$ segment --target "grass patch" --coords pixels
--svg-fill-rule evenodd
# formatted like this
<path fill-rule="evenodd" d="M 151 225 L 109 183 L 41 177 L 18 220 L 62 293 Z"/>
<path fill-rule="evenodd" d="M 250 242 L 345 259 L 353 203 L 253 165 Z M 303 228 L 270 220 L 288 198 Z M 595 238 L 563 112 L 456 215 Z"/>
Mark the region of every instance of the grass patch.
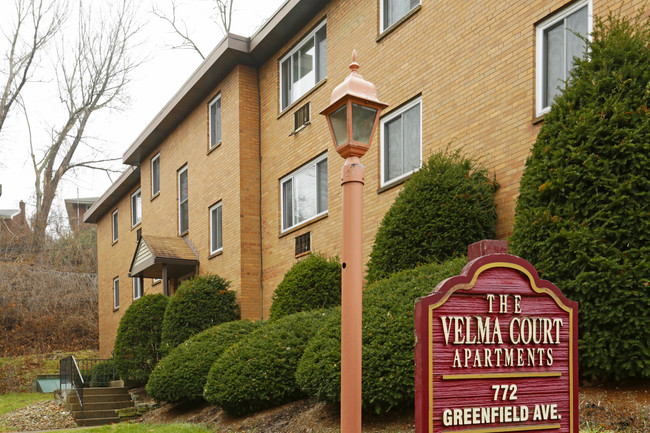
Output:
<path fill-rule="evenodd" d="M 157 425 L 142 423 L 121 423 L 123 424 L 110 425 L 83 430 L 86 433 L 170 433 L 211 433 L 212 431 L 204 426 L 195 424 L 177 423 L 161 425 Z M 45 433 L 57 433 L 57 431 L 55 430 Z"/>
<path fill-rule="evenodd" d="M 34 393 L 9 393 L 0 395 L 0 416 L 12 411 L 29 405 L 36 402 L 46 400 L 52 400 L 52 394 Z"/>

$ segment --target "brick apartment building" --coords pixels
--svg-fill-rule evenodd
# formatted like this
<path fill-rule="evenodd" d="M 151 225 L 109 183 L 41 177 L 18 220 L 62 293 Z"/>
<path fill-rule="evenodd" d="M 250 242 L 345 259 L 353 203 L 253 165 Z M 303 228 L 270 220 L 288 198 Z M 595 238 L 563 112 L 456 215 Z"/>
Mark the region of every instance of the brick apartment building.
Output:
<path fill-rule="evenodd" d="M 120 318 L 133 300 L 145 293 L 173 293 L 180 281 L 196 273 L 216 273 L 231 281 L 238 295 L 243 318 L 267 318 L 274 289 L 291 266 L 305 251 L 319 251 L 329 255 L 341 255 L 341 201 L 340 172 L 343 161 L 333 149 L 326 121 L 317 113 L 329 104 L 331 91 L 348 75 L 352 49 L 357 49 L 361 75 L 376 85 L 379 98 L 388 103 L 372 145 L 362 160 L 365 167 L 364 210 L 364 253 L 369 254 L 378 225 L 408 177 L 434 151 L 460 148 L 463 154 L 476 159 L 494 173 L 501 186 L 496 195 L 498 238 L 510 236 L 520 176 L 544 115 L 567 72 L 572 56 L 584 54 L 584 44 L 571 30 L 586 35 L 591 29 L 594 16 L 604 16 L 609 10 L 634 16 L 645 0 L 487 0 L 483 1 L 379 0 L 288 0 L 250 39 L 230 34 L 220 43 L 123 155 L 127 170 L 86 213 L 83 221 L 98 224 L 100 356 L 109 357 Z"/>

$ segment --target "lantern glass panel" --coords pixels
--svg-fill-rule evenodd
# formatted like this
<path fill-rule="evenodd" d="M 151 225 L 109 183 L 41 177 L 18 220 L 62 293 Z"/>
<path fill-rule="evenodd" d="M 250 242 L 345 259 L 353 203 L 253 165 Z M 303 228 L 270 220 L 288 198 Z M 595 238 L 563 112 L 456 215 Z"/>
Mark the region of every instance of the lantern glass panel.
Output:
<path fill-rule="evenodd" d="M 353 132 L 353 140 L 361 143 L 368 144 L 372 133 L 377 111 L 376 109 L 352 103 L 352 110 Z"/>
<path fill-rule="evenodd" d="M 344 105 L 329 115 L 332 129 L 333 130 L 337 146 L 344 144 L 348 141 L 347 128 L 347 105 Z"/>

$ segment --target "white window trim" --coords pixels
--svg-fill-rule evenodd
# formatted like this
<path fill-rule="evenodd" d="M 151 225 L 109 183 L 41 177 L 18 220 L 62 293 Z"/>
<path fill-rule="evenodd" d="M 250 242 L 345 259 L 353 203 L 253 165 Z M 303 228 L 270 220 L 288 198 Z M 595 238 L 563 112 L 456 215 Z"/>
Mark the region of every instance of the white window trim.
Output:
<path fill-rule="evenodd" d="M 119 238 L 118 227 L 116 227 L 116 223 L 119 221 L 117 220 L 118 214 L 118 209 L 116 209 L 112 212 L 111 217 L 112 238 L 113 243 L 117 242 Z"/>
<path fill-rule="evenodd" d="M 131 216 L 132 228 L 133 228 L 140 224 L 142 220 L 142 201 L 141 188 L 138 188 L 131 196 Z M 138 194 L 140 198 L 140 218 L 138 221 L 134 221 L 137 215 L 135 211 L 134 203 L 134 199 Z"/>
<path fill-rule="evenodd" d="M 279 89 L 279 99 L 281 112 L 285 110 L 316 86 L 322 81 L 327 78 L 327 64 L 325 68 L 326 74 L 318 81 L 316 81 L 312 87 L 294 100 L 290 102 L 284 107 L 282 107 L 283 86 L 282 67 L 283 62 L 288 59 L 294 54 L 301 49 L 304 44 L 310 39 L 314 39 L 316 34 L 320 29 L 326 25 L 327 20 L 323 20 L 319 25 L 306 36 L 302 38 L 290 52 L 280 59 L 279 64 L 279 80 L 280 84 Z M 326 40 L 327 42 L 327 35 Z"/>
<path fill-rule="evenodd" d="M 419 97 L 385 116 L 380 119 L 380 183 L 381 187 L 389 186 L 402 180 L 421 168 L 422 164 L 423 139 L 422 132 L 423 117 L 422 116 L 422 98 Z M 419 167 L 387 181 L 385 181 L 385 147 L 384 124 L 393 119 L 399 116 L 406 111 L 417 105 L 418 103 L 420 107 L 420 153 L 419 157 L 420 163 Z"/>
<path fill-rule="evenodd" d="M 587 5 L 588 21 L 587 25 L 588 33 L 588 37 L 591 41 L 591 34 L 593 30 L 593 0 L 580 0 L 574 4 L 550 16 L 539 23 L 536 27 L 536 62 L 535 75 L 536 73 L 535 84 L 536 88 L 535 93 L 535 109 L 537 117 L 544 115 L 550 111 L 550 106 L 543 107 L 544 67 L 544 52 L 545 48 L 544 41 L 544 31 L 555 24 L 559 21 L 564 19 L 578 10 Z"/>
<path fill-rule="evenodd" d="M 394 27 L 403 17 L 408 15 L 414 9 L 422 4 L 422 0 L 420 0 L 418 4 L 414 7 L 412 8 L 395 22 L 387 27 L 384 27 L 384 5 L 386 0 L 381 0 L 379 1 L 380 5 L 380 34 L 381 34 Z"/>
<path fill-rule="evenodd" d="M 179 235 L 182 235 L 188 231 L 189 231 L 189 206 L 188 209 L 188 227 L 186 231 L 182 231 L 181 222 L 181 191 L 180 177 L 183 172 L 187 172 L 188 167 L 187 165 L 180 169 L 177 174 L 178 202 L 178 206 L 177 208 Z M 187 201 L 189 201 L 189 172 L 187 176 L 188 182 L 188 194 Z"/>
<path fill-rule="evenodd" d="M 140 283 L 140 278 L 138 277 L 134 277 L 133 280 L 133 300 L 136 300 L 140 298 L 143 294 L 143 289 L 141 284 Z M 140 289 L 138 294 L 136 297 L 136 291 L 137 285 L 140 285 Z"/>
<path fill-rule="evenodd" d="M 324 154 L 311 160 L 284 177 L 280 181 L 280 219 L 281 233 L 284 233 L 318 218 L 323 215 L 327 214 L 329 210 L 329 196 L 328 199 L 328 204 L 327 209 L 305 220 L 287 227 L 283 227 L 284 217 L 284 190 L 283 185 L 287 180 L 291 179 L 312 167 L 312 166 L 316 167 L 321 162 L 328 159 L 328 155 L 326 151 Z M 328 162 L 328 171 L 329 169 L 329 160 Z M 328 193 L 329 195 L 329 188 Z"/>
<path fill-rule="evenodd" d="M 114 306 L 114 310 L 115 310 L 119 309 L 120 305 L 119 304 L 119 277 L 117 277 L 113 279 L 113 290 Z"/>
<path fill-rule="evenodd" d="M 154 197 L 160 193 L 160 153 L 157 153 L 151 160 L 151 185 L 152 197 Z M 156 160 L 158 161 L 158 191 L 154 191 L 154 172 L 153 167 Z"/>
<path fill-rule="evenodd" d="M 223 251 L 223 213 L 222 200 L 217 203 L 209 208 L 210 224 L 210 255 L 215 254 Z M 221 208 L 222 212 L 222 217 L 220 230 L 221 232 L 222 243 L 221 247 L 215 249 L 213 243 L 213 238 L 214 228 L 212 223 L 213 221 L 212 216 L 212 212 L 218 208 Z"/>
<path fill-rule="evenodd" d="M 216 147 L 221 143 L 222 137 L 219 137 L 219 141 L 213 143 L 211 142 L 212 138 L 212 113 L 211 108 L 217 101 L 221 100 L 221 92 L 215 98 L 211 100 L 208 106 L 209 128 L 208 135 L 209 141 L 209 148 L 210 150 Z M 222 107 L 221 105 L 220 110 L 223 113 Z M 221 128 L 221 132 L 223 135 L 223 131 Z M 220 122 L 222 118 L 220 115 Z"/>

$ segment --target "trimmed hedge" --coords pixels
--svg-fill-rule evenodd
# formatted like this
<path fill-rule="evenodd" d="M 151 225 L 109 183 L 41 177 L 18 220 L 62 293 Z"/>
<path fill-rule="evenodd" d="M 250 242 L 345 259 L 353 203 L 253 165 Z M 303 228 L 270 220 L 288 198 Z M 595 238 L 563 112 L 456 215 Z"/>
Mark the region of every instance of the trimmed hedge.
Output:
<path fill-rule="evenodd" d="M 162 327 L 162 354 L 167 354 L 175 347 L 197 333 L 221 323 L 240 319 L 240 314 L 236 299 L 236 292 L 228 290 L 229 282 L 218 275 L 210 274 L 196 276 L 182 284 L 171 299 L 165 312 Z"/>
<path fill-rule="evenodd" d="M 111 381 L 119 379 L 119 376 L 115 367 L 115 363 L 113 359 L 106 359 L 97 363 L 91 370 L 90 377 L 90 387 L 108 387 Z"/>
<path fill-rule="evenodd" d="M 208 329 L 190 338 L 175 348 L 157 364 L 150 377 L 146 387 L 147 394 L 158 401 L 174 402 L 202 400 L 204 387 L 211 367 L 214 362 L 225 350 L 261 326 L 264 322 L 252 322 L 248 320 L 240 320 L 225 323 Z"/>
<path fill-rule="evenodd" d="M 295 380 L 295 370 L 307 344 L 331 312 L 331 310 L 318 310 L 309 312 L 300 312 L 277 320 L 255 331 L 238 343 L 226 350 L 213 365 L 209 373 L 204 392 L 204 396 L 207 401 L 221 407 L 231 415 L 239 416 L 277 406 L 302 398 L 304 395 Z"/>
<path fill-rule="evenodd" d="M 414 366 L 414 300 L 431 292 L 437 283 L 451 276 L 459 274 L 467 260 L 462 256 L 442 263 L 424 265 L 414 269 L 398 272 L 389 278 L 375 283 L 364 292 L 363 305 L 363 360 L 362 397 L 364 409 L 380 413 L 403 407 L 413 406 L 415 373 Z M 338 314 L 333 315 L 322 325 L 321 330 L 310 342 L 296 372 L 296 379 L 305 392 L 319 400 L 337 404 L 340 400 L 340 336 L 341 332 L 340 309 Z"/>
<path fill-rule="evenodd" d="M 586 60 L 577 60 L 565 91 L 557 97 L 545 119 L 523 173 L 516 210 L 514 232 L 511 243 L 512 250 L 535 265 L 543 277 L 555 283 L 567 297 L 580 302 L 579 341 L 581 376 L 593 379 L 623 379 L 629 377 L 650 377 L 650 214 L 650 66 L 650 19 L 632 21 L 610 15 L 605 20 L 596 18 L 592 42 L 587 43 L 590 54 Z"/>
<path fill-rule="evenodd" d="M 367 280 L 369 284 L 400 270 L 412 268 L 416 266 L 465 254 L 467 245 L 483 239 L 495 238 L 496 211 L 494 201 L 494 193 L 499 185 L 488 177 L 487 170 L 477 167 L 476 163 L 456 153 L 436 153 L 418 170 L 406 184 L 383 219 L 377 233 L 368 265 Z"/>
<path fill-rule="evenodd" d="M 163 319 L 169 298 L 161 294 L 143 296 L 131 304 L 120 321 L 114 347 L 114 357 L 117 370 L 121 378 L 130 385 L 144 385 L 159 358 L 159 351 Z"/>
<path fill-rule="evenodd" d="M 272 304 L 270 308 L 271 319 L 275 320 L 288 315 L 303 311 L 334 307 L 341 304 L 341 267 L 338 257 L 327 259 L 323 256 L 318 254 L 309 254 L 308 256 L 296 262 L 290 270 L 285 274 L 284 278 L 275 291 L 272 297 Z"/>

